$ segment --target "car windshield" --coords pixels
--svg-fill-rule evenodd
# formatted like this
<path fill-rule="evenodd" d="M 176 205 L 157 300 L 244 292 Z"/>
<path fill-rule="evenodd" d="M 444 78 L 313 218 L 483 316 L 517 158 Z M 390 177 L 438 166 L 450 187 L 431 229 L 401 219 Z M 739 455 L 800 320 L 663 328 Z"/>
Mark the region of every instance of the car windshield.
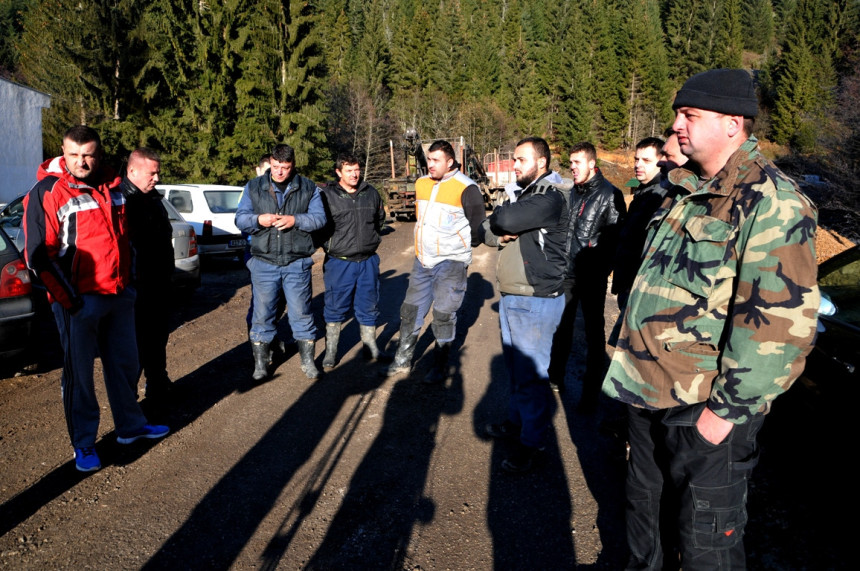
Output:
<path fill-rule="evenodd" d="M 236 213 L 242 190 L 208 190 L 203 192 L 210 210 L 213 213 Z"/>

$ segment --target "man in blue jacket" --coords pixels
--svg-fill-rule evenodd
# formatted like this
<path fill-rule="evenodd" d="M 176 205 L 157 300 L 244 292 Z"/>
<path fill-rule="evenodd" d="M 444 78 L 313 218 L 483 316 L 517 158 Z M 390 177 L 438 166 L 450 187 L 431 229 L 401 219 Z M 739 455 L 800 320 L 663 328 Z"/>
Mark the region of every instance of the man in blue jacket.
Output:
<path fill-rule="evenodd" d="M 250 334 L 255 367 L 252 377 L 258 382 L 268 375 L 269 344 L 273 341 L 276 331 L 276 307 L 279 292 L 282 288 L 287 301 L 287 316 L 299 349 L 302 370 L 308 378 L 315 379 L 320 375 L 314 363 L 314 345 L 317 332 L 310 309 L 312 253 L 316 250 L 311 233 L 324 226 L 326 219 L 320 191 L 313 182 L 295 172 L 295 152 L 289 145 L 279 144 L 273 149 L 270 170 L 249 182 L 244 189 L 235 217 L 237 227 L 251 236 L 251 258 L 246 262 L 252 277 L 254 307 Z"/>

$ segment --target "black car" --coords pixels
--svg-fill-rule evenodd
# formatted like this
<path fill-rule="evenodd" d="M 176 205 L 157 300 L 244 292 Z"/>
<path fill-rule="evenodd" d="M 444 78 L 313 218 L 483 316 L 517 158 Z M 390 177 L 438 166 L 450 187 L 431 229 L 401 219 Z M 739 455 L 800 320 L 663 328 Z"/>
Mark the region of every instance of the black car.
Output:
<path fill-rule="evenodd" d="M 819 331 L 814 348 L 809 357 L 804 375 L 810 381 L 823 390 L 831 389 L 846 398 L 845 390 L 855 391 L 859 387 L 860 375 L 860 247 L 856 246 L 822 263 L 819 267 L 818 281 L 822 297 L 822 303 L 819 315 Z"/>
<path fill-rule="evenodd" d="M 6 233 L 0 228 L 0 360 L 5 364 L 9 357 L 23 353 L 29 347 L 35 319 L 35 306 L 30 274 L 20 253 Z"/>

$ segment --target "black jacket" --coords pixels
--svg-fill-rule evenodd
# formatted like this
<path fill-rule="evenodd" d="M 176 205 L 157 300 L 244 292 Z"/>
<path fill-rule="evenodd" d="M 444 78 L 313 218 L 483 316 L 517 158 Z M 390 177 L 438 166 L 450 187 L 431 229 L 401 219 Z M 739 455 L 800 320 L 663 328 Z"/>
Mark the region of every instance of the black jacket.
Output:
<path fill-rule="evenodd" d="M 662 184 L 662 177 L 659 173 L 655 178 L 633 190 L 633 198 L 628 209 L 627 216 L 620 230 L 618 243 L 613 270 L 612 292 L 616 294 L 630 290 L 642 260 L 647 233 L 648 223 L 663 202 L 669 189 Z"/>
<path fill-rule="evenodd" d="M 138 286 L 163 286 L 169 284 L 174 268 L 174 253 L 172 241 L 172 227 L 166 210 L 162 202 L 162 196 L 156 189 L 145 194 L 126 178 L 123 178 L 120 188 L 126 200 L 126 211 L 133 258 L 132 272 L 133 282 Z"/>
<path fill-rule="evenodd" d="M 492 215 L 484 222 L 484 242 L 489 245 L 499 245 L 497 237 L 504 235 L 518 235 L 517 239 L 505 245 L 499 255 L 497 267 L 497 278 L 500 292 L 504 294 L 543 297 L 552 297 L 561 294 L 565 253 L 565 239 L 568 226 L 568 210 L 565 194 L 554 185 L 544 180 L 548 173 L 526 188 L 515 202 L 507 202 L 496 208 Z"/>
<path fill-rule="evenodd" d="M 378 191 L 365 181 L 361 181 L 356 192 L 350 195 L 338 182 L 332 182 L 321 188 L 327 223 L 320 232 L 322 246 L 328 256 L 353 261 L 361 261 L 368 258 L 374 254 L 381 241 L 380 232 L 384 224 L 385 216 L 384 208 Z"/>
<path fill-rule="evenodd" d="M 590 180 L 583 184 L 575 186 L 570 195 L 570 220 L 567 238 L 567 258 L 565 278 L 569 279 L 581 276 L 585 279 L 607 278 L 611 270 L 617 243 L 618 231 L 626 213 L 626 208 L 621 191 L 615 187 L 598 171 Z"/>

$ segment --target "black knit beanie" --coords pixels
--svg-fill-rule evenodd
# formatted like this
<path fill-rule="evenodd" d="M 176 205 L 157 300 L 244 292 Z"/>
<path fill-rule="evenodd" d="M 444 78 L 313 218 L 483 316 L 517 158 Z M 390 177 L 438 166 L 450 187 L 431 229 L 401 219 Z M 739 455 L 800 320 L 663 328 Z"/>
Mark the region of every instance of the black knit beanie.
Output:
<path fill-rule="evenodd" d="M 748 70 L 738 69 L 714 69 L 699 73 L 689 78 L 677 94 L 673 104 L 673 110 L 682 107 L 690 107 L 712 111 L 729 115 L 738 115 L 746 117 L 755 117 L 758 113 L 758 103 L 752 78 Z"/>

